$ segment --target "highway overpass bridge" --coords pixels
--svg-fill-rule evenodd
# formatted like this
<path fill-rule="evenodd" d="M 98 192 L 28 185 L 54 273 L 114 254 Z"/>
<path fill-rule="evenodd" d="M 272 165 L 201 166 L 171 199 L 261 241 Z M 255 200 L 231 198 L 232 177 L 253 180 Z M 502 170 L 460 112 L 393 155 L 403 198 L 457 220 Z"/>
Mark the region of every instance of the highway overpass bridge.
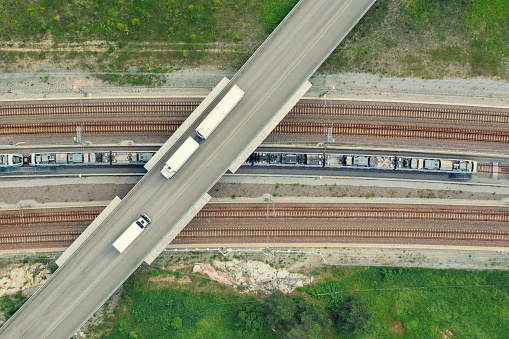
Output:
<path fill-rule="evenodd" d="M 228 169 L 235 171 L 247 157 L 293 106 L 309 87 L 308 79 L 371 6 L 375 0 L 302 0 L 239 71 L 231 81 L 223 80 L 205 101 L 170 139 L 156 159 L 147 165 L 151 169 L 122 201 L 115 200 L 105 212 L 88 231 L 87 238 L 83 235 L 81 244 L 76 244 L 59 262 L 61 266 L 51 277 L 0 330 L 0 338 L 65 338 L 71 336 L 114 292 L 144 260 L 149 261 L 175 236 L 209 199 L 207 192 Z M 173 152 L 190 136 L 194 136 L 196 127 L 234 84 L 245 92 L 245 96 L 208 139 L 200 143 L 200 147 L 171 180 L 167 180 L 160 174 L 160 170 Z M 152 218 L 152 223 L 134 242 L 127 250 L 121 254 L 111 245 L 138 216 L 144 212 Z"/>

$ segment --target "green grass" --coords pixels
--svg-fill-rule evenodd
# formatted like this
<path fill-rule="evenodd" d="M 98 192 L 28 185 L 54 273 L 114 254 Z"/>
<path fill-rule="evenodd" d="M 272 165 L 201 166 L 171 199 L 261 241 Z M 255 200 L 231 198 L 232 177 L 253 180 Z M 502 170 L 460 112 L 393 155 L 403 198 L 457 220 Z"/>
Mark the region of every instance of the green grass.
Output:
<path fill-rule="evenodd" d="M 509 271 L 478 271 L 415 269 L 368 267 L 329 267 L 318 271 L 315 276 L 317 283 L 302 288 L 289 297 L 308 298 L 330 311 L 331 296 L 317 296 L 317 294 L 339 292 L 340 299 L 334 299 L 336 304 L 353 297 L 367 301 L 374 321 L 373 332 L 366 337 L 383 338 L 439 338 L 448 329 L 458 338 L 505 338 L 509 330 Z M 180 285 L 175 283 L 157 284 L 147 282 L 151 271 L 141 268 L 125 283 L 120 306 L 116 308 L 113 317 L 92 332 L 104 338 L 128 338 L 131 331 L 141 338 L 231 338 L 238 337 L 234 324 L 242 303 L 255 301 L 255 305 L 262 303 L 262 297 L 240 294 L 227 287 L 195 277 L 189 284 Z M 324 334 L 332 338 L 352 338 L 356 336 L 338 333 L 337 327 L 333 326 Z M 257 337 L 269 338 L 274 337 L 267 325 Z M 182 318 L 182 327 L 174 330 L 170 324 L 176 317 Z M 396 323 L 404 334 L 395 333 Z"/>
<path fill-rule="evenodd" d="M 130 1 L 108 0 L 40 0 L 33 2 L 18 0 L 0 0 L 0 41 L 11 47 L 31 47 L 33 42 L 50 41 L 37 51 L 14 51 L 4 50 L 0 52 L 0 66 L 8 70 L 19 66 L 30 69 L 35 63 L 96 71 L 125 71 L 129 68 L 149 65 L 170 70 L 183 67 L 218 66 L 233 69 L 239 68 L 299 0 L 134 0 Z M 379 0 L 319 69 L 320 73 L 363 72 L 391 76 L 429 78 L 485 76 L 509 79 L 509 0 Z M 65 47 L 75 42 L 86 51 L 57 51 L 58 46 Z M 127 79 L 131 84 L 161 84 L 148 79 Z"/>
<path fill-rule="evenodd" d="M 310 293 L 328 293 L 338 290 L 343 297 L 357 296 L 368 301 L 375 321 L 375 330 L 372 337 L 383 338 L 400 337 L 389 328 L 400 321 L 406 338 L 438 338 L 446 330 L 452 331 L 457 338 L 505 338 L 509 332 L 509 325 L 507 321 L 509 314 L 509 272 L 497 271 L 479 271 L 410 269 L 336 267 L 319 273 L 325 278 L 321 283 L 302 288 Z M 326 305 L 330 297 L 320 297 Z M 506 287 L 482 287 L 482 285 L 497 285 Z M 466 285 L 470 287 L 453 287 Z"/>
<path fill-rule="evenodd" d="M 383 0 L 376 3 L 322 67 L 321 72 L 330 73 L 341 71 L 367 71 L 372 69 L 374 73 L 396 76 L 408 76 L 428 78 L 438 78 L 448 76 L 470 77 L 475 76 L 498 76 L 509 80 L 509 0 L 452 0 L 448 1 L 430 0 L 412 0 L 401 2 L 393 0 Z"/>
<path fill-rule="evenodd" d="M 222 286 L 206 280 L 193 278 L 193 283 L 182 286 L 174 283 L 163 286 L 158 286 L 147 281 L 150 274 L 147 270 L 141 269 L 132 275 L 124 285 L 124 291 L 122 295 L 122 301 L 126 308 L 117 308 L 115 312 L 115 319 L 102 326 L 99 330 L 104 332 L 100 338 L 129 338 L 129 334 L 133 332 L 140 338 L 233 338 L 238 336 L 233 324 L 243 302 L 252 300 L 251 296 L 228 291 Z M 182 318 L 182 327 L 178 329 L 173 329 L 170 324 L 175 317 Z M 261 335 L 266 338 L 273 337 L 268 326 Z"/>
<path fill-rule="evenodd" d="M 267 29 L 277 24 L 295 4 L 296 0 L 273 1 L 261 0 L 168 0 L 164 1 L 152 0 L 135 0 L 131 1 L 103 0 L 94 1 L 86 0 L 40 0 L 32 3 L 20 0 L 3 0 L 0 4 L 0 36 L 5 40 L 32 40 L 43 39 L 50 34 L 55 42 L 99 40 L 116 41 L 174 42 L 202 43 L 223 40 L 231 42 L 241 40 L 243 36 L 243 27 L 249 27 L 253 24 L 263 25 Z"/>

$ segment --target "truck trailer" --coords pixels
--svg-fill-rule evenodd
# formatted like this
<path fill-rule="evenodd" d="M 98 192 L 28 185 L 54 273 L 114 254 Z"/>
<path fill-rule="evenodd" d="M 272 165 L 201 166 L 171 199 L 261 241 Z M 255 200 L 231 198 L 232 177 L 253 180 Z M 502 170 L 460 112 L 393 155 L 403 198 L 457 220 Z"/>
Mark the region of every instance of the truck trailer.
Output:
<path fill-rule="evenodd" d="M 175 174 L 182 166 L 196 151 L 199 147 L 199 144 L 190 136 L 170 158 L 165 165 L 161 171 L 161 174 L 167 179 L 172 178 Z"/>
<path fill-rule="evenodd" d="M 231 89 L 216 106 L 201 123 L 196 130 L 197 135 L 202 139 L 207 139 L 213 132 L 218 126 L 240 101 L 243 97 L 244 93 L 238 86 L 234 85 Z"/>
<path fill-rule="evenodd" d="M 121 253 L 139 236 L 146 227 L 150 224 L 151 220 L 146 214 L 142 214 L 139 219 L 132 223 L 129 227 L 112 245 Z"/>

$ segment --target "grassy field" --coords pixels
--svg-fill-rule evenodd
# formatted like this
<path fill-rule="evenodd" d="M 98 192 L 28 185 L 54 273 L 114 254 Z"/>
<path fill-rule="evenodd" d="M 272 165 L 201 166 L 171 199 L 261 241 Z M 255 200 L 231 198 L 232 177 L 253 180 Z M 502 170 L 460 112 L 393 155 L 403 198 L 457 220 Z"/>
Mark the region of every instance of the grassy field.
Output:
<path fill-rule="evenodd" d="M 138 269 L 124 285 L 121 306 L 116 309 L 114 317 L 91 333 L 101 333 L 100 338 L 225 338 L 235 338 L 237 334 L 233 325 L 239 309 L 243 303 L 248 303 L 256 299 L 248 295 L 236 293 L 226 287 L 208 280 L 194 278 L 190 281 L 183 277 L 150 274 L 146 269 Z M 271 332 L 267 325 L 263 333 L 264 337 L 271 337 Z M 176 318 L 182 319 L 181 327 L 172 325 Z M 157 282 L 149 281 L 151 275 Z M 163 283 L 171 279 L 171 283 Z"/>
<path fill-rule="evenodd" d="M 509 272 L 497 271 L 474 271 L 357 267 L 330 267 L 318 271 L 316 283 L 307 286 L 287 297 L 297 302 L 301 300 L 318 305 L 327 311 L 334 324 L 322 333 L 323 337 L 338 338 L 372 337 L 381 338 L 443 338 L 451 333 L 458 338 L 505 338 L 509 332 Z M 246 304 L 262 306 L 265 297 L 240 294 L 218 284 L 202 279 L 181 277 L 171 282 L 164 282 L 163 273 L 159 275 L 141 268 L 127 282 L 119 305 L 110 319 L 91 332 L 106 338 L 164 338 L 168 337 L 185 338 L 228 338 L 239 337 L 234 324 L 242 305 Z M 371 320 L 366 332 L 350 332 L 337 329 L 341 324 L 334 316 L 333 300 L 345 302 L 353 297 L 365 303 Z M 267 325 L 253 337 L 275 337 Z"/>
<path fill-rule="evenodd" d="M 493 76 L 509 79 L 509 0 L 452 0 L 448 1 L 428 0 L 383 0 L 377 2 L 332 55 L 321 70 L 324 72 L 361 71 L 394 76 L 432 78 L 450 77 Z"/>
<path fill-rule="evenodd" d="M 240 67 L 298 0 L 136 0 L 130 1 L 102 0 L 42 0 L 31 2 L 16 0 L 0 0 L 0 64 L 6 70 L 53 68 L 119 72 L 131 70 L 147 72 L 166 72 L 183 67 L 224 67 L 232 69 Z M 370 72 L 382 75 L 427 78 L 488 76 L 509 79 L 509 0 L 379 0 L 320 69 L 321 73 L 356 72 Z"/>

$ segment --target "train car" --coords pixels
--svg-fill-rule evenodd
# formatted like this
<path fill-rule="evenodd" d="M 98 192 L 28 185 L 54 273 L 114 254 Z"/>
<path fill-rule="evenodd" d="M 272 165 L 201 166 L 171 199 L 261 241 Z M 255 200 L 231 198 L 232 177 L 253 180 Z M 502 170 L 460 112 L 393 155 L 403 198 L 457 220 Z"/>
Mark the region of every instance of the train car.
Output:
<path fill-rule="evenodd" d="M 254 153 L 250 156 L 253 166 L 274 166 L 307 167 L 324 167 L 324 153 L 300 153 L 278 152 L 264 152 L 262 153 Z"/>
<path fill-rule="evenodd" d="M 121 151 L 111 151 L 111 165 L 143 165 L 147 163 L 153 156 L 156 152 L 141 152 L 135 151 L 137 152 Z"/>
<path fill-rule="evenodd" d="M 23 155 L 21 154 L 12 153 L 8 153 L 6 154 L 0 154 L 0 168 L 13 167 L 18 167 L 23 165 Z"/>
<path fill-rule="evenodd" d="M 233 109 L 243 97 L 244 93 L 238 86 L 234 85 L 232 88 L 215 107 L 200 124 L 196 129 L 196 133 L 200 139 L 206 140 Z"/>
<path fill-rule="evenodd" d="M 341 154 L 327 153 L 325 157 L 325 168 L 352 168 L 386 170 L 400 170 L 425 172 L 446 173 L 462 173 L 475 174 L 477 171 L 477 162 L 469 160 L 433 159 L 413 157 L 399 157 L 387 155 L 379 155 L 375 156 L 369 155 Z"/>
<path fill-rule="evenodd" d="M 394 170 L 396 165 L 396 160 L 394 156 L 373 156 L 369 155 L 339 154 L 331 154 L 327 153 L 325 157 L 326 158 L 325 167 L 332 168 L 354 168 L 377 169 Z"/>
<path fill-rule="evenodd" d="M 411 158 L 401 157 L 397 157 L 396 162 L 396 170 L 423 171 L 430 172 L 453 173 L 462 173 L 473 174 L 477 173 L 477 162 L 472 160 L 439 159 L 435 159 L 419 158 L 415 157 Z"/>
<path fill-rule="evenodd" d="M 29 157 L 30 161 L 30 166 L 76 166 L 99 165 L 110 165 L 110 151 L 106 152 L 59 152 L 37 153 L 31 153 Z"/>

